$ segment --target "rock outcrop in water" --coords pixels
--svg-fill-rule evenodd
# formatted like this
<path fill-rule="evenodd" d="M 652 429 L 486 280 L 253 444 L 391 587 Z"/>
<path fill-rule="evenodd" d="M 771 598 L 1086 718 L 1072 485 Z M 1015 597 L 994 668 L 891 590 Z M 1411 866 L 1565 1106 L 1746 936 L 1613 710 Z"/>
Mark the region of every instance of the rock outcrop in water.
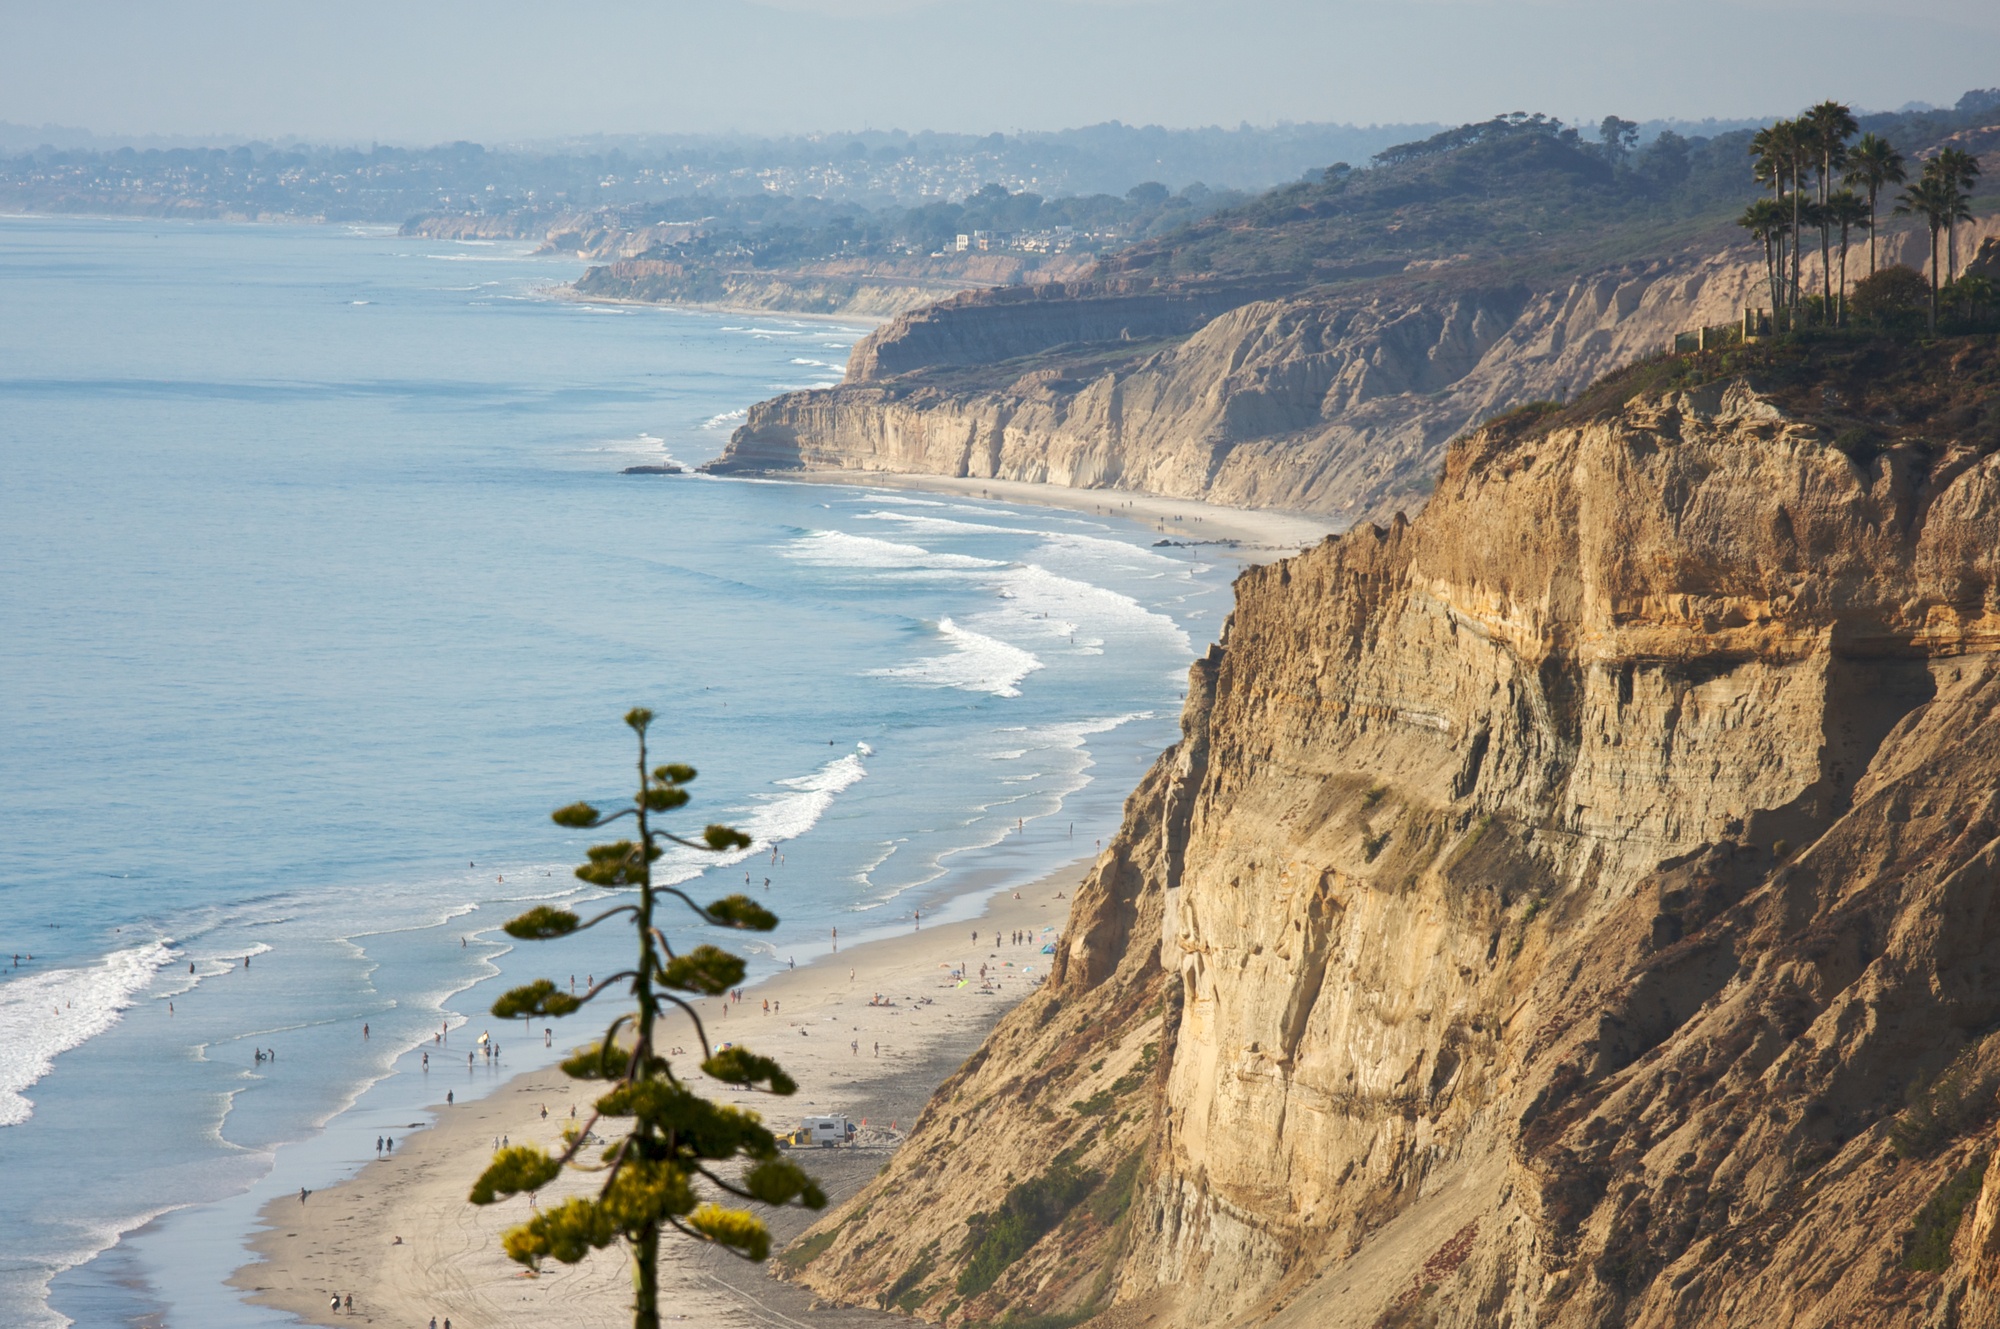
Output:
<path fill-rule="evenodd" d="M 1876 346 L 1827 357 L 1779 349 L 1709 382 L 1680 361 L 1607 383 L 1567 410 L 1518 412 L 1455 444 L 1427 509 L 1244 574 L 1225 644 L 1193 669 L 1183 735 L 1129 800 L 1125 825 L 1082 891 L 1053 976 L 938 1095 L 886 1173 L 793 1253 L 800 1275 L 824 1294 L 967 1325 L 1037 1314 L 1123 1325 L 2000 1325 L 2000 1168 L 1992 1169 L 2000 1050 L 2000 350 L 1974 342 L 1926 353 Z"/>

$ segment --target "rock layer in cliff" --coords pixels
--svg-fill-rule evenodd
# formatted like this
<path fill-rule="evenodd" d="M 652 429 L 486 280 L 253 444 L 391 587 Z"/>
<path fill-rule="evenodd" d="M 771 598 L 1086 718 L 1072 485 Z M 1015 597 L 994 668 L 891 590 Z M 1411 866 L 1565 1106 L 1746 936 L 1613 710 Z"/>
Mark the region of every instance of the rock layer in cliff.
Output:
<path fill-rule="evenodd" d="M 1931 348 L 1753 349 L 1717 378 L 1713 361 L 1667 362 L 1601 385 L 1569 408 L 1520 411 L 1460 441 L 1420 518 L 1366 527 L 1243 577 L 1225 645 L 1195 669 L 1182 742 L 1149 775 L 1082 894 L 1051 985 L 1021 1005 L 935 1101 L 886 1173 L 794 1256 L 801 1276 L 825 1293 L 970 1325 L 1016 1321 L 1327 1326 L 2000 1324 L 2000 1168 L 1988 1174 L 2000 1101 L 2000 346 L 1968 340 Z"/>

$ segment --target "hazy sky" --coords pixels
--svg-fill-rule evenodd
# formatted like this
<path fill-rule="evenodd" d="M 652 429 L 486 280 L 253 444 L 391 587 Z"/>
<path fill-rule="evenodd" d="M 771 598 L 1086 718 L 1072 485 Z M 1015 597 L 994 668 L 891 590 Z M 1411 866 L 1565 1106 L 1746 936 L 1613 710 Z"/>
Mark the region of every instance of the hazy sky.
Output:
<path fill-rule="evenodd" d="M 234 134 L 409 142 L 522 139 L 590 132 L 782 131 L 873 128 L 985 130 L 1056 128 L 1107 120 L 1174 125 L 1292 120 L 1453 122 L 1520 108 L 1572 118 L 1741 116 L 1787 111 L 1830 94 L 1874 109 L 1920 100 L 1948 103 L 1967 88 L 2000 85 L 2000 0 L 1178 0 L 198 0 L 0 0 L 0 120 L 131 134 Z"/>

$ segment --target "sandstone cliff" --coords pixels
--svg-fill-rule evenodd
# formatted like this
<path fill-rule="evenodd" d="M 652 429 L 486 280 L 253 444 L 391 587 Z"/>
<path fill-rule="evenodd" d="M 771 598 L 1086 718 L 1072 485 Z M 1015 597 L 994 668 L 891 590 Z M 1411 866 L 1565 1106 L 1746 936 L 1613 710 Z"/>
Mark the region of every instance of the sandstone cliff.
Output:
<path fill-rule="evenodd" d="M 1279 282 L 1205 283 L 1138 291 L 1116 284 L 973 295 L 896 320 L 859 344 L 840 388 L 788 394 L 755 407 L 713 469 L 726 472 L 796 469 L 878 470 L 1024 480 L 1379 519 L 1421 503 L 1447 443 L 1473 424 L 1531 399 L 1566 399 L 1605 373 L 1668 347 L 1678 331 L 1737 320 L 1744 305 L 1768 305 L 1761 257 L 1741 247 L 1711 247 L 1560 279 L 1443 260 L 1416 265 L 1397 276 L 1289 291 Z M 1883 262 L 1920 258 L 1922 235 L 1884 235 Z M 1991 217 L 1961 232 L 1961 254 L 2000 229 Z"/>
<path fill-rule="evenodd" d="M 885 1175 L 793 1252 L 798 1274 L 824 1293 L 957 1323 L 1387 1325 L 2000 1325 L 2000 1169 L 1992 1169 L 2000 1059 L 2000 348 L 1971 341 L 1944 350 L 1754 351 L 1713 382 L 1692 361 L 1666 361 L 1599 386 L 1567 410 L 1516 412 L 1457 443 L 1420 518 L 1360 528 L 1289 561 L 1244 573 L 1224 646 L 1194 668 L 1182 740 L 1152 770 L 1083 892 L 1053 976 L 939 1094 Z"/>

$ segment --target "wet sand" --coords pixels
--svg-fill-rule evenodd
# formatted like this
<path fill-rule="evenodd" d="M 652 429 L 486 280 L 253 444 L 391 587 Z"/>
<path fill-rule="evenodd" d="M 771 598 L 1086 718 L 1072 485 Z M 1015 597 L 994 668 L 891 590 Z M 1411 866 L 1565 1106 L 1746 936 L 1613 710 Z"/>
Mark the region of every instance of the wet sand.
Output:
<path fill-rule="evenodd" d="M 367 1164 L 350 1182 L 273 1201 L 261 1212 L 266 1228 L 251 1243 L 258 1257 L 230 1280 L 251 1299 L 317 1324 L 372 1323 L 418 1326 L 449 1316 L 456 1329 L 612 1329 L 630 1324 L 629 1262 L 619 1250 L 605 1250 L 572 1267 L 551 1262 L 540 1276 L 530 1275 L 501 1254 L 499 1234 L 531 1213 L 525 1196 L 477 1208 L 464 1198 L 499 1137 L 554 1147 L 572 1108 L 587 1117 L 589 1097 L 555 1068 L 518 1075 L 486 1097 L 438 1112 L 438 1125 L 397 1140 L 394 1156 Z M 725 1017 L 720 998 L 701 1003 L 712 1041 L 732 1040 L 779 1059 L 802 1087 L 790 1100 L 745 1093 L 690 1076 L 716 1099 L 754 1108 L 780 1128 L 807 1114 L 839 1112 L 868 1122 L 857 1147 L 803 1155 L 835 1204 L 873 1177 L 934 1088 L 972 1052 L 998 1017 L 1048 972 L 1041 945 L 1058 935 L 1087 862 L 1078 862 L 1018 892 L 996 896 L 983 917 L 862 943 L 753 986 Z M 714 1249 L 670 1239 L 662 1252 L 663 1313 L 667 1319 L 714 1326 L 908 1326 L 905 1318 L 877 1312 L 818 1308 L 807 1292 Z M 815 1215 L 789 1210 L 770 1218 L 776 1250 L 805 1228 Z M 593 1179 L 570 1173 L 542 1193 L 544 1203 L 588 1189 Z M 558 1038 L 581 1044 L 590 1030 L 574 1016 Z M 1020 929 L 1034 933 L 1028 944 L 994 945 L 995 938 Z M 354 1312 L 330 1314 L 328 1298 L 352 1293 Z M 691 1049 L 698 1042 L 686 1022 L 667 1038 Z M 972 979 L 959 987 L 948 971 L 969 962 Z M 984 992 L 977 972 L 983 963 L 998 979 Z"/>

